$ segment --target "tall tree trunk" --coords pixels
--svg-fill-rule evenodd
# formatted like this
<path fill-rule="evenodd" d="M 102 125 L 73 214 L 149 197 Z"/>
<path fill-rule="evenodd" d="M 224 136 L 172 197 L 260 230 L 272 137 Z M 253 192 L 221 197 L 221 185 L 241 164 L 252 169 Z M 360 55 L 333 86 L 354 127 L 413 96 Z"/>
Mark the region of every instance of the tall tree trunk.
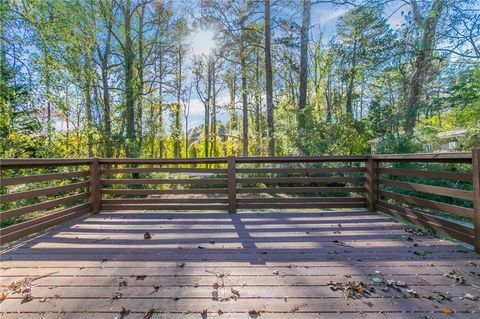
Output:
<path fill-rule="evenodd" d="M 87 119 L 86 123 L 87 143 L 88 153 L 88 157 L 93 157 L 92 129 L 93 125 L 92 124 L 93 120 L 92 111 L 92 90 L 91 67 L 93 66 L 89 63 L 90 57 L 85 57 L 86 61 L 84 63 L 84 80 L 85 78 L 84 87 L 84 92 L 86 104 L 86 113 Z"/>
<path fill-rule="evenodd" d="M 271 33 L 270 4 L 270 0 L 265 0 L 265 14 L 264 18 L 265 32 L 265 73 L 266 101 L 267 115 L 268 137 L 268 156 L 275 156 L 275 147 L 274 126 L 273 91 L 273 76 L 271 54 Z"/>
<path fill-rule="evenodd" d="M 435 45 L 437 25 L 445 5 L 445 0 L 435 0 L 432 4 L 431 10 L 427 13 L 426 17 L 422 17 L 416 1 L 412 0 L 411 3 L 414 21 L 416 25 L 422 32 L 421 41 L 414 60 L 413 68 L 413 72 L 409 86 L 409 90 L 406 108 L 406 113 L 405 132 L 408 134 L 412 133 L 415 125 L 424 89 L 425 80 L 430 69 L 433 50 Z"/>
<path fill-rule="evenodd" d="M 182 85 L 183 69 L 182 71 L 183 65 L 183 59 L 182 52 L 180 44 L 177 49 L 178 58 L 177 71 L 176 85 L 177 93 L 176 91 L 177 97 L 177 104 L 175 110 L 174 118 L 175 122 L 174 131 L 174 155 L 177 159 L 181 157 L 181 101 Z"/>
<path fill-rule="evenodd" d="M 124 52 L 124 65 L 125 87 L 125 96 L 124 94 L 126 110 L 126 157 L 137 157 L 139 152 L 136 136 L 135 121 L 135 105 L 134 82 L 134 61 L 133 42 L 131 34 L 131 0 L 126 0 L 123 15 L 124 15 L 125 41 L 123 50 Z"/>
<path fill-rule="evenodd" d="M 300 76 L 299 99 L 299 118 L 298 123 L 299 129 L 303 129 L 305 125 L 305 111 L 307 99 L 308 70 L 308 34 L 310 26 L 310 10 L 311 4 L 310 0 L 303 0 L 303 13 L 301 29 L 300 34 L 301 41 L 300 56 Z"/>
<path fill-rule="evenodd" d="M 243 156 L 248 156 L 249 151 L 248 124 L 248 110 L 247 87 L 247 73 L 245 39 L 245 31 L 244 20 L 242 20 L 240 25 L 241 25 L 240 45 L 239 49 L 241 69 L 241 75 L 242 97 L 242 128 L 243 150 Z"/>
<path fill-rule="evenodd" d="M 356 74 L 356 66 L 357 60 L 356 62 L 357 54 L 357 40 L 355 37 L 353 45 L 353 50 L 352 54 L 351 63 L 348 79 L 347 90 L 346 111 L 347 115 L 351 118 L 353 118 L 353 98 L 354 82 Z"/>
<path fill-rule="evenodd" d="M 163 53 L 159 53 L 159 83 L 158 87 L 159 97 L 158 123 L 159 139 L 159 157 L 162 158 L 164 157 L 164 140 L 163 142 L 164 134 L 164 130 L 163 125 L 164 127 L 163 118 L 163 64 Z"/>
<path fill-rule="evenodd" d="M 145 5 L 142 5 L 138 17 L 139 21 L 138 22 L 139 27 L 138 34 L 138 55 L 137 72 L 138 76 L 137 91 L 137 109 L 136 107 L 137 115 L 137 133 L 138 137 L 139 149 L 141 150 L 143 142 L 143 96 L 144 74 L 145 63 L 144 58 L 144 25 L 145 9 Z"/>
<path fill-rule="evenodd" d="M 262 147 L 262 138 L 261 134 L 262 130 L 261 111 L 260 78 L 259 54 L 258 49 L 255 53 L 255 87 L 255 124 L 256 146 L 256 155 L 260 156 Z"/>
<path fill-rule="evenodd" d="M 216 61 L 214 58 L 212 65 L 212 105 L 211 109 L 212 111 L 211 122 L 212 126 L 211 127 L 212 141 L 211 156 L 216 156 L 218 155 L 217 144 L 217 119 L 216 115 L 217 111 L 217 103 L 216 99 L 217 95 L 216 88 Z"/>

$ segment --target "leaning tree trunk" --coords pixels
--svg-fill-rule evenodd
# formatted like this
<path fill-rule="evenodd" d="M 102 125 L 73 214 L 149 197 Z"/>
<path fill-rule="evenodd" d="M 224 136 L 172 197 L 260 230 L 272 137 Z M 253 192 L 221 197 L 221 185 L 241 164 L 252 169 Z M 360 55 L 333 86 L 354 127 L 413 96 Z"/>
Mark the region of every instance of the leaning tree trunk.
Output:
<path fill-rule="evenodd" d="M 445 0 L 437 0 L 432 4 L 432 8 L 425 18 L 421 16 L 416 1 L 414 0 L 411 2 L 413 15 L 416 26 L 422 30 L 422 38 L 414 60 L 412 77 L 410 82 L 407 102 L 406 107 L 406 118 L 404 130 L 407 134 L 411 134 L 413 131 L 422 101 L 422 97 L 424 90 L 425 80 L 431 66 L 431 62 L 435 43 L 437 26 L 442 12 L 445 6 Z"/>

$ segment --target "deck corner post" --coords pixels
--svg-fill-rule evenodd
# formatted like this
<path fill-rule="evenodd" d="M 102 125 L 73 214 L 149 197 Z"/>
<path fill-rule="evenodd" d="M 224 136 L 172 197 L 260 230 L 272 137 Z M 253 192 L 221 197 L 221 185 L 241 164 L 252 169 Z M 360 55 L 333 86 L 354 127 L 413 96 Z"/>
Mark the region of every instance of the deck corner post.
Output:
<path fill-rule="evenodd" d="M 98 214 L 101 210 L 101 185 L 100 181 L 101 173 L 101 166 L 98 158 L 94 158 L 90 165 L 89 187 L 89 191 L 90 195 L 89 200 L 91 206 L 91 210 L 92 214 Z"/>
<path fill-rule="evenodd" d="M 228 212 L 231 213 L 236 213 L 237 211 L 236 196 L 236 160 L 234 156 L 229 156 L 227 159 L 227 166 L 228 184 L 227 182 L 228 190 Z"/>
<path fill-rule="evenodd" d="M 367 207 L 369 211 L 376 211 L 377 195 L 378 184 L 377 183 L 378 174 L 377 170 L 378 166 L 378 162 L 369 154 L 366 164 L 366 193 Z"/>
<path fill-rule="evenodd" d="M 480 147 L 475 147 L 472 151 L 472 175 L 474 198 L 473 202 L 474 214 L 474 218 L 473 222 L 474 226 L 474 241 L 475 251 L 480 254 Z"/>

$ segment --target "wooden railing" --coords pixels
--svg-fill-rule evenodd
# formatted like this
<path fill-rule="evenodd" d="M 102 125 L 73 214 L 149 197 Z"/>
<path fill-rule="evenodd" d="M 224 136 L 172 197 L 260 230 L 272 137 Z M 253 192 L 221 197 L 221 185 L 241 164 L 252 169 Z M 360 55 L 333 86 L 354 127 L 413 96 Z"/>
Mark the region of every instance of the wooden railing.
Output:
<path fill-rule="evenodd" d="M 469 153 L 351 156 L 294 157 L 247 157 L 172 159 L 112 159 L 108 158 L 80 159 L 6 159 L 1 161 L 2 178 L 1 182 L 2 192 L 0 196 L 2 225 L 0 241 L 6 243 L 34 233 L 89 212 L 94 213 L 104 210 L 224 210 L 234 214 L 238 209 L 260 209 L 329 208 L 377 210 L 428 228 L 438 233 L 472 244 L 480 252 L 480 188 L 479 183 L 480 147 Z M 9 220 L 16 220 L 15 224 L 9 226 L 4 223 Z M 26 216 L 25 221 L 17 220 Z"/>

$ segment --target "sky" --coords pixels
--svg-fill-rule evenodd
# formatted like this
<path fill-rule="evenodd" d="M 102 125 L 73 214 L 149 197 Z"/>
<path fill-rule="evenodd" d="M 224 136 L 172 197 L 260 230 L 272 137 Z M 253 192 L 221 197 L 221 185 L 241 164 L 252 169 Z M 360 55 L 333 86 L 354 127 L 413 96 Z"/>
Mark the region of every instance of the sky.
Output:
<path fill-rule="evenodd" d="M 321 30 L 324 34 L 323 38 L 326 44 L 335 33 L 337 21 L 348 11 L 348 6 L 341 6 L 324 3 L 320 3 L 313 6 L 311 10 L 311 23 L 313 36 Z M 194 32 L 189 38 L 189 43 L 192 50 L 190 55 L 199 55 L 203 54 L 208 55 L 209 52 L 216 47 L 215 38 L 215 31 L 207 29 L 202 29 Z M 192 128 L 203 124 L 204 107 L 201 101 L 192 94 L 191 106 L 190 107 L 189 127 Z M 388 22 L 393 29 L 399 28 L 403 20 L 401 13 L 402 10 L 397 10 L 403 3 L 399 1 L 393 1 L 385 9 L 387 18 L 389 16 Z M 227 103 L 228 99 L 226 91 L 219 97 L 220 103 Z M 221 121 L 228 121 L 227 114 L 221 113 L 218 118 Z M 407 12 L 407 7 L 403 9 Z"/>

